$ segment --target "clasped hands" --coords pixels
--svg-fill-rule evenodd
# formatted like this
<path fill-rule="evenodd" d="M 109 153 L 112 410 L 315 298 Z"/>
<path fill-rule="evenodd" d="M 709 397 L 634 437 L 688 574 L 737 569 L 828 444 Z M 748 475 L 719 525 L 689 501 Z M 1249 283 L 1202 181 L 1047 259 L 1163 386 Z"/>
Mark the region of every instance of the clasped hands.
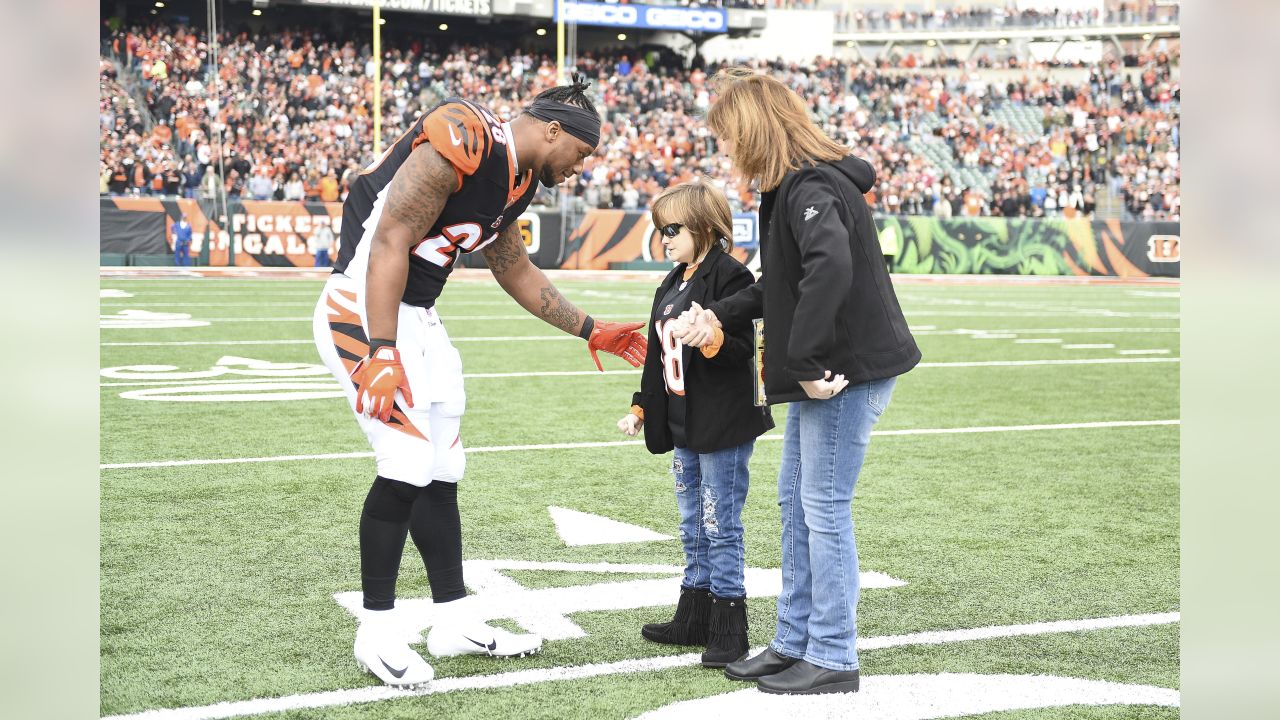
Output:
<path fill-rule="evenodd" d="M 717 328 L 722 328 L 722 324 L 711 310 L 703 308 L 695 301 L 689 309 L 680 314 L 675 320 L 671 321 L 672 336 L 687 346 L 700 348 L 712 342 Z"/>
<path fill-rule="evenodd" d="M 722 329 L 722 324 L 713 311 L 703 308 L 695 302 L 672 323 L 672 336 L 686 345 L 697 348 L 705 346 L 714 339 L 716 329 Z M 849 383 L 843 374 L 834 375 L 827 369 L 822 379 L 798 382 L 809 398 L 817 400 L 830 399 L 847 387 Z"/>

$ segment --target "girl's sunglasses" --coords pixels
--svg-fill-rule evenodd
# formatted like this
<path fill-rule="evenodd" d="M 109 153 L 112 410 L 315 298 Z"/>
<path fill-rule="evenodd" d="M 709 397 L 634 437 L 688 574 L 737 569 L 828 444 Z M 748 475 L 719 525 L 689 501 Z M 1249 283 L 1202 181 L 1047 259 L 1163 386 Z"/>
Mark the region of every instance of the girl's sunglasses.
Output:
<path fill-rule="evenodd" d="M 660 228 L 660 232 L 667 238 L 672 238 L 676 237 L 684 226 L 679 223 L 671 223 Z"/>

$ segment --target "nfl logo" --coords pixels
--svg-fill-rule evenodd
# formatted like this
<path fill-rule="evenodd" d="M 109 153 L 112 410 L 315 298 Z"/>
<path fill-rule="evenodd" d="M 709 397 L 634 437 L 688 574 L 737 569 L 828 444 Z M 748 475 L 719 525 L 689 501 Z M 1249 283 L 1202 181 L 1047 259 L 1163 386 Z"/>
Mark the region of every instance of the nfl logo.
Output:
<path fill-rule="evenodd" d="M 673 304 L 668 304 L 665 308 L 663 312 L 664 316 L 670 314 L 673 308 Z"/>

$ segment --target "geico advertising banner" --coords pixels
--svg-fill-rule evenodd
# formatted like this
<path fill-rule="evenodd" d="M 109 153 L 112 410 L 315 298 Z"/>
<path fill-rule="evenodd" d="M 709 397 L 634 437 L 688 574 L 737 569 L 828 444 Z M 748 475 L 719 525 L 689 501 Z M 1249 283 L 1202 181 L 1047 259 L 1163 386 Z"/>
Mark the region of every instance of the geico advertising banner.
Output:
<path fill-rule="evenodd" d="M 648 29 L 724 33 L 728 31 L 727 10 L 718 8 L 659 7 L 633 4 L 624 5 L 589 2 L 567 2 L 563 3 L 565 21 L 586 25 Z M 555 19 L 559 20 L 559 11 L 557 7 Z"/>
<path fill-rule="evenodd" d="M 469 16 L 488 16 L 492 14 L 490 0 L 381 0 L 381 10 L 400 11 Z M 373 8 L 374 0 L 298 0 L 307 5 L 358 8 Z"/>

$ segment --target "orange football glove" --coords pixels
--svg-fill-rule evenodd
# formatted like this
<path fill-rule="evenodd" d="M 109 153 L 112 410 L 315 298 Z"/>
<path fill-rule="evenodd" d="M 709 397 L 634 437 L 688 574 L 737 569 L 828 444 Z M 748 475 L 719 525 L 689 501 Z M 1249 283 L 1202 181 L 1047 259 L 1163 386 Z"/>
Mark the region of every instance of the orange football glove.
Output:
<path fill-rule="evenodd" d="M 351 377 L 357 389 L 356 412 L 385 422 L 389 420 L 394 406 L 395 392 L 400 390 L 408 407 L 413 408 L 413 400 L 409 384 L 397 350 L 394 346 L 386 345 L 377 349 L 372 357 L 365 357 L 352 369 Z"/>
<path fill-rule="evenodd" d="M 644 335 L 635 331 L 643 327 L 645 323 L 622 323 L 595 321 L 594 327 L 588 340 L 590 354 L 598 369 L 603 373 L 603 368 L 596 351 L 601 350 L 622 358 L 635 367 L 640 367 L 644 363 L 647 351 L 647 341 Z"/>

